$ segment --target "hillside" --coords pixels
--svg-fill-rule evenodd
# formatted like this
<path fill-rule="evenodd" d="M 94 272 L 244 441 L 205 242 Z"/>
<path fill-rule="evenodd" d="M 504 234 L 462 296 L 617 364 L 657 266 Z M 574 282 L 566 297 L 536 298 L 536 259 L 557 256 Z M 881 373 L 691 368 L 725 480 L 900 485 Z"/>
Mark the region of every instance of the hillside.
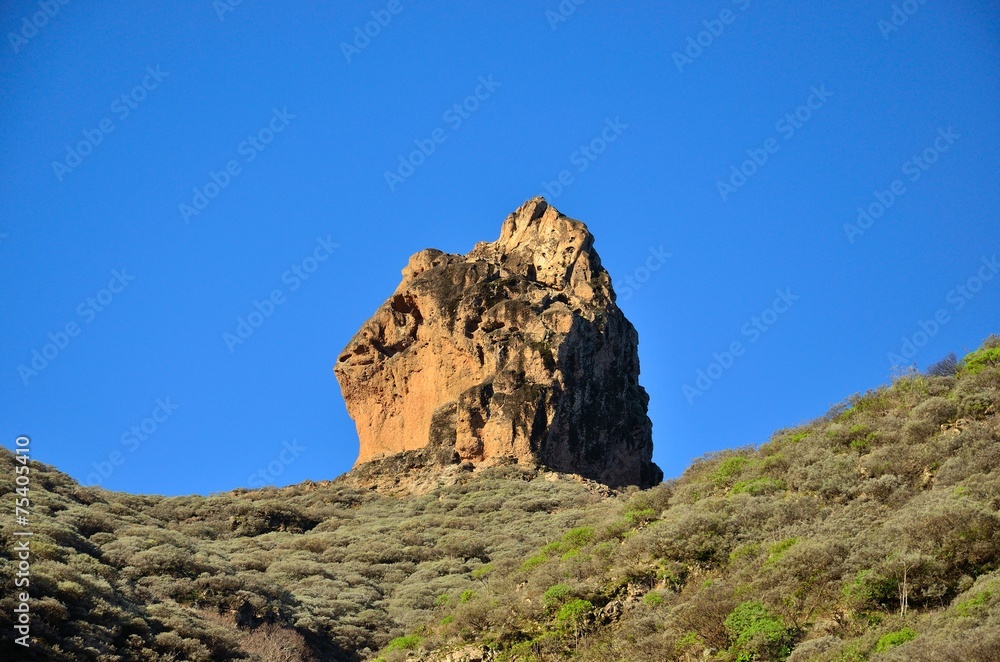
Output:
<path fill-rule="evenodd" d="M 891 385 L 849 399 L 815 422 L 778 432 L 763 446 L 721 452 L 697 461 L 679 478 L 650 489 L 617 492 L 574 477 L 510 466 L 460 473 L 421 494 L 384 494 L 346 480 L 179 498 L 131 495 L 83 487 L 53 468 L 33 465 L 31 492 L 34 537 L 31 542 L 32 646 L 27 653 L 11 641 L 16 561 L 13 517 L 0 521 L 2 659 L 68 660 L 452 660 L 829 660 L 998 660 L 1000 652 L 1000 338 L 994 337 L 955 366 L 944 361 L 928 373 L 902 376 Z M 0 451 L 0 486 L 12 507 L 14 463 L 12 452 Z"/>

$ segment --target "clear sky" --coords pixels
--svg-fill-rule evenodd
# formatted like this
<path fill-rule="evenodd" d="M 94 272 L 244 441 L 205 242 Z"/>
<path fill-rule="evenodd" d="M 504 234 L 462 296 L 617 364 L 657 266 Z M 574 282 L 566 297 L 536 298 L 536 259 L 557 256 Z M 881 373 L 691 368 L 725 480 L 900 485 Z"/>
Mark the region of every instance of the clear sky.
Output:
<path fill-rule="evenodd" d="M 18 434 L 31 435 L 34 456 L 85 482 L 127 491 L 178 494 L 333 478 L 351 467 L 359 444 L 330 367 L 348 339 L 394 289 L 409 255 L 428 246 L 458 253 L 497 237 L 502 219 L 530 196 L 544 194 L 563 213 L 586 222 L 640 338 L 641 380 L 651 397 L 656 462 L 673 477 L 704 452 L 768 440 L 772 431 L 813 418 L 851 394 L 889 380 L 895 355 L 922 368 L 952 351 L 963 353 L 1000 328 L 1000 281 L 989 261 L 1000 252 L 1000 11 L 995 3 L 954 0 L 893 1 L 634 3 L 571 2 L 264 2 L 102 3 L 14 0 L 0 9 L 0 118 L 0 325 L 0 434 L 8 448 Z"/>

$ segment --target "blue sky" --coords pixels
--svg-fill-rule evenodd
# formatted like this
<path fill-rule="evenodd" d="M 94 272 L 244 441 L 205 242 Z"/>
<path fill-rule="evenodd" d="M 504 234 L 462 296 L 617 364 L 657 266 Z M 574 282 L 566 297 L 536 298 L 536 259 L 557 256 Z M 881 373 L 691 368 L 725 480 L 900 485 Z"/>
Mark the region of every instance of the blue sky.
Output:
<path fill-rule="evenodd" d="M 351 468 L 358 442 L 330 368 L 352 334 L 394 289 L 409 255 L 425 247 L 466 253 L 476 241 L 496 239 L 502 219 L 531 195 L 545 194 L 559 210 L 588 224 L 620 295 L 620 305 L 640 332 L 641 381 L 650 393 L 656 461 L 673 477 L 704 452 L 768 440 L 771 431 L 813 418 L 853 393 L 888 381 L 894 352 L 922 368 L 951 351 L 963 353 L 1000 328 L 1000 280 L 990 262 L 1000 250 L 1000 66 L 1000 12 L 994 3 L 963 1 L 863 2 L 824 3 L 733 1 L 686 3 L 515 2 L 486 7 L 454 2 L 272 3 L 248 0 L 232 6 L 206 0 L 163 6 L 111 2 L 46 4 L 17 0 L 2 9 L 0 180 L 0 433 L 9 448 L 18 434 L 30 434 L 34 456 L 86 482 L 126 491 L 180 494 L 331 478 Z"/>

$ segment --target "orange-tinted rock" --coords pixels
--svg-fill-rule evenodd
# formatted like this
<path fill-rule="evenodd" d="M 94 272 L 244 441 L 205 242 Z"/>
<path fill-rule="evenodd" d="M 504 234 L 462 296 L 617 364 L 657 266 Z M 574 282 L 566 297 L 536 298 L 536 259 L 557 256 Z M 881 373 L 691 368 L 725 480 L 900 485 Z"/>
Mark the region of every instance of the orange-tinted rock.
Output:
<path fill-rule="evenodd" d="M 584 224 L 564 216 L 540 198 L 533 198 L 504 220 L 498 241 L 478 244 L 465 257 L 428 249 L 411 256 L 398 289 L 362 327 L 343 350 L 334 369 L 360 438 L 359 464 L 405 451 L 418 451 L 433 464 L 457 463 L 542 465 L 561 472 L 574 473 L 613 486 L 657 484 L 663 475 L 652 461 L 651 424 L 646 414 L 648 397 L 638 381 L 637 333 L 616 305 L 610 279 L 593 248 L 594 239 Z"/>

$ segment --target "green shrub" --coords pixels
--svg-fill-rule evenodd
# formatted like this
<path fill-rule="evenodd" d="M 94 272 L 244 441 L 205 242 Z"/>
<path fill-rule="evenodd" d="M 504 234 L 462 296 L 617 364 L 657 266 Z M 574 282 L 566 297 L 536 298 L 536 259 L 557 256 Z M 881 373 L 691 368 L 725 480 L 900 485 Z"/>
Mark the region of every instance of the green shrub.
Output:
<path fill-rule="evenodd" d="M 963 363 L 964 370 L 973 375 L 978 374 L 987 367 L 997 365 L 1000 361 L 1000 347 L 992 347 L 988 348 L 983 348 L 969 354 L 964 358 Z"/>
<path fill-rule="evenodd" d="M 735 477 L 739 476 L 750 463 L 749 458 L 742 456 L 729 457 L 721 461 L 711 477 L 712 482 L 717 486 L 722 487 L 729 485 Z"/>
<path fill-rule="evenodd" d="M 527 559 L 521 564 L 520 569 L 525 572 L 528 572 L 537 567 L 543 564 L 548 560 L 548 556 L 545 554 L 537 554 Z"/>
<path fill-rule="evenodd" d="M 764 477 L 735 482 L 731 491 L 733 494 L 747 493 L 753 496 L 758 496 L 776 493 L 786 489 L 784 481 L 777 479 Z"/>
<path fill-rule="evenodd" d="M 692 631 L 688 631 L 678 639 L 675 645 L 675 649 L 682 652 L 694 648 L 702 648 L 705 646 L 705 642 L 697 632 Z"/>
<path fill-rule="evenodd" d="M 850 445 L 851 448 L 862 453 L 869 451 L 875 445 L 878 438 L 878 432 L 869 432 L 862 437 L 858 437 L 851 440 Z"/>
<path fill-rule="evenodd" d="M 494 568 L 492 564 L 486 564 L 474 570 L 470 574 L 471 577 L 475 579 L 482 579 L 486 578 L 489 574 L 493 572 Z"/>
<path fill-rule="evenodd" d="M 777 542 L 771 545 L 769 551 L 768 562 L 771 563 L 775 562 L 781 558 L 791 547 L 797 543 L 799 539 L 796 537 L 792 537 Z"/>
<path fill-rule="evenodd" d="M 556 614 L 556 621 L 561 624 L 579 627 L 587 616 L 593 611 L 594 606 L 590 601 L 582 599 L 575 599 L 566 603 L 560 608 Z"/>
<path fill-rule="evenodd" d="M 589 543 L 593 539 L 594 533 L 594 528 L 590 526 L 583 526 L 572 529 L 563 535 L 562 542 L 572 548 L 579 548 Z"/>
<path fill-rule="evenodd" d="M 748 601 L 737 606 L 725 619 L 725 627 L 730 637 L 731 645 L 731 652 L 735 654 L 738 662 L 747 662 L 759 659 L 784 659 L 790 653 L 793 640 L 792 633 L 784 624 L 781 618 L 772 614 L 763 604 L 757 601 Z"/>
<path fill-rule="evenodd" d="M 849 399 L 849 408 L 843 415 L 848 418 L 861 414 L 881 414 L 887 412 L 892 406 L 892 399 L 887 388 L 882 387 L 869 391 L 862 395 L 856 395 Z"/>
<path fill-rule="evenodd" d="M 659 592 L 655 591 L 651 591 L 643 597 L 644 604 L 651 606 L 660 606 L 663 602 L 663 597 Z"/>
<path fill-rule="evenodd" d="M 905 627 L 900 630 L 883 635 L 878 641 L 876 645 L 875 652 L 880 653 L 884 652 L 889 649 L 915 639 L 918 633 L 909 627 Z"/>
<path fill-rule="evenodd" d="M 737 547 L 730 552 L 729 557 L 729 562 L 733 563 L 744 558 L 756 557 L 760 553 L 761 547 L 759 543 L 747 543 Z"/>
<path fill-rule="evenodd" d="M 415 635 L 407 635 L 405 636 L 398 637 L 390 641 L 386 648 L 387 651 L 402 650 L 414 650 L 418 648 L 423 641 L 422 637 Z"/>
<path fill-rule="evenodd" d="M 568 561 L 573 559 L 580 555 L 580 550 L 575 548 L 564 553 L 559 559 L 563 561 Z"/>
<path fill-rule="evenodd" d="M 987 606 L 992 596 L 991 590 L 983 590 L 966 600 L 956 604 L 955 609 L 958 614 L 964 617 L 968 617 L 975 616 L 986 611 Z"/>
<path fill-rule="evenodd" d="M 867 568 L 857 572 L 853 579 L 842 587 L 842 594 L 852 602 L 855 609 L 860 611 L 866 609 L 887 607 L 895 602 L 897 598 L 897 583 L 890 577 L 886 577 L 873 569 Z"/>
<path fill-rule="evenodd" d="M 559 583 L 548 588 L 543 595 L 543 604 L 548 609 L 553 609 L 562 604 L 572 591 L 571 587 L 563 583 Z"/>
<path fill-rule="evenodd" d="M 623 519 L 632 527 L 642 526 L 656 520 L 658 513 L 650 507 L 640 507 L 638 508 L 630 509 L 625 512 Z"/>

